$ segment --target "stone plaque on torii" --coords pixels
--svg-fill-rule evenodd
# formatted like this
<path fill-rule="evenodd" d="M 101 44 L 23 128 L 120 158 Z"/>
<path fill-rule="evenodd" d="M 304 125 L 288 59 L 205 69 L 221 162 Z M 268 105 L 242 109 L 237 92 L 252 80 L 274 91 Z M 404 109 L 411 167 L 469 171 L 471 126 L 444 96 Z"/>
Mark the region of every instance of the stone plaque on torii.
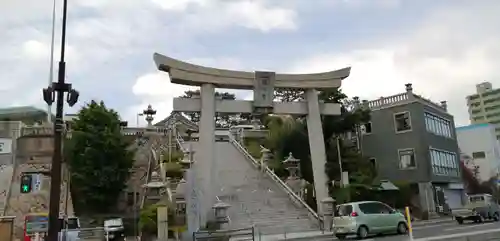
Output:
<path fill-rule="evenodd" d="M 204 190 L 208 190 L 209 199 L 215 201 L 216 191 L 214 185 L 216 176 L 212 175 L 218 166 L 215 157 L 215 113 L 244 113 L 261 114 L 268 113 L 298 115 L 307 115 L 308 132 L 317 203 L 318 207 L 322 207 L 320 201 L 328 196 L 327 179 L 325 172 L 326 155 L 320 115 L 340 115 L 340 104 L 328 103 L 319 103 L 317 90 L 339 88 L 343 79 L 347 78 L 350 73 L 350 67 L 334 71 L 311 74 L 279 74 L 272 72 L 265 72 L 259 71 L 251 72 L 227 70 L 200 66 L 184 62 L 160 54 L 154 53 L 154 60 L 159 70 L 169 73 L 171 82 L 177 84 L 193 86 L 200 86 L 200 98 L 173 98 L 173 111 L 186 112 L 202 112 L 199 124 L 199 139 L 200 145 L 199 156 L 204 158 L 199 162 L 200 170 L 212 170 L 205 173 L 203 180 Z M 238 100 L 220 100 L 215 98 L 215 88 L 241 89 L 254 90 L 254 101 Z M 274 90 L 280 88 L 305 90 L 305 101 L 289 102 L 273 102 Z"/>

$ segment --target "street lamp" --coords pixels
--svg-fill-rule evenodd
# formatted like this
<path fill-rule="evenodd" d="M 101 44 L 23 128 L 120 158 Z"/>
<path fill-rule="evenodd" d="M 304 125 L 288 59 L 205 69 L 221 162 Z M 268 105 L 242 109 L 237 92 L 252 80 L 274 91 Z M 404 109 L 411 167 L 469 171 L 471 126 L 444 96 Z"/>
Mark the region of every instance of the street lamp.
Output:
<path fill-rule="evenodd" d="M 48 241 L 58 241 L 59 221 L 60 195 L 62 155 L 62 135 L 65 127 L 63 119 L 64 103 L 64 94 L 67 93 L 67 101 L 70 106 L 76 105 L 79 96 L 79 92 L 73 89 L 71 84 L 65 82 L 66 69 L 65 54 L 66 27 L 67 19 L 67 0 L 63 0 L 63 14 L 61 40 L 61 49 L 58 73 L 58 81 L 52 83 L 48 87 L 43 89 L 43 97 L 45 102 L 50 106 L 56 100 L 56 118 L 54 122 L 54 150 L 51 168 L 50 202 L 49 207 L 49 220 Z"/>

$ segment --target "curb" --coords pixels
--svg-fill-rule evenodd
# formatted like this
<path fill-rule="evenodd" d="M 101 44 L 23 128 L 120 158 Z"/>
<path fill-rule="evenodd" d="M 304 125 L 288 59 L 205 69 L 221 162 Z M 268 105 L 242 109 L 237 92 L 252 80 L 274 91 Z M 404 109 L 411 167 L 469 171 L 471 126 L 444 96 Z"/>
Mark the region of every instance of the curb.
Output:
<path fill-rule="evenodd" d="M 417 220 L 411 223 L 414 225 L 420 225 L 433 224 L 447 222 L 452 222 L 455 220 L 450 217 L 448 218 L 444 218 L 429 220 L 421 220 L 419 221 Z"/>

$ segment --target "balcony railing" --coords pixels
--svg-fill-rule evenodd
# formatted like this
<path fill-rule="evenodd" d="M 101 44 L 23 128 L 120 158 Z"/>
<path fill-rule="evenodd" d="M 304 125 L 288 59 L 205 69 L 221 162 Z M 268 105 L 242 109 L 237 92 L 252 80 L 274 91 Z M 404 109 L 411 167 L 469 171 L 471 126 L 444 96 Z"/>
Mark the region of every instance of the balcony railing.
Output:
<path fill-rule="evenodd" d="M 370 109 L 379 109 L 393 106 L 401 104 L 408 103 L 413 100 L 418 100 L 424 103 L 425 104 L 435 108 L 446 112 L 447 110 L 446 108 L 441 105 L 421 96 L 411 93 L 405 92 L 407 93 L 403 93 L 391 96 L 386 97 L 382 97 L 378 99 L 366 102 L 365 105 Z"/>

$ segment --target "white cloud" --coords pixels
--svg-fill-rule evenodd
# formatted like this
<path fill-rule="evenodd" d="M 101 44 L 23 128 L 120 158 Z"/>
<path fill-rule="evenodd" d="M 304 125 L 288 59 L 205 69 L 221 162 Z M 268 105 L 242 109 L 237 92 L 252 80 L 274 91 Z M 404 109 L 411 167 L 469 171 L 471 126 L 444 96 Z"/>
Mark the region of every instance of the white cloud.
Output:
<path fill-rule="evenodd" d="M 133 120 L 137 114 L 151 104 L 153 108 L 157 110 L 156 120 L 160 120 L 167 117 L 173 109 L 173 98 L 182 95 L 186 90 L 193 89 L 197 89 L 194 87 L 189 87 L 170 83 L 169 74 L 162 72 L 155 72 L 146 74 L 138 78 L 136 82 L 132 88 L 133 94 L 140 98 L 141 102 L 139 105 L 130 107 L 124 117 L 126 120 Z M 143 123 L 142 119 L 140 123 Z"/>
<path fill-rule="evenodd" d="M 167 1 L 163 0 L 150 0 L 155 4 L 156 4 L 165 10 L 178 11 L 184 11 L 191 5 L 199 5 L 203 6 L 207 4 L 211 0 L 171 0 Z"/>
<path fill-rule="evenodd" d="M 46 60 L 46 57 L 49 56 L 50 52 L 46 45 L 42 43 L 39 41 L 33 40 L 29 40 L 24 43 L 22 47 L 23 48 L 23 52 L 25 56 L 31 59 L 38 60 L 42 59 Z"/>
<path fill-rule="evenodd" d="M 498 31 L 500 27 L 500 4 L 487 1 L 479 3 L 475 1 L 473 5 L 437 9 L 414 31 L 409 36 L 397 37 L 373 44 L 361 43 L 359 50 L 340 52 L 320 53 L 298 61 L 291 70 L 304 72 L 325 71 L 348 66 L 352 66 L 351 76 L 343 82 L 344 90 L 351 96 L 359 96 L 371 99 L 404 92 L 404 83 L 413 83 L 414 91 L 436 102 L 447 100 L 450 112 L 455 115 L 457 124 L 467 124 L 468 118 L 465 97 L 475 92 L 474 85 L 485 80 L 490 81 L 500 88 L 500 73 L 496 69 L 500 64 L 500 35 Z"/>
<path fill-rule="evenodd" d="M 295 16 L 295 12 L 290 9 L 275 7 L 266 7 L 262 1 L 255 1 L 247 0 L 245 1 L 233 2 L 228 4 L 226 11 L 232 22 L 240 22 L 244 26 L 250 28 L 258 29 L 266 32 L 275 29 L 296 29 Z"/>
<path fill-rule="evenodd" d="M 177 23 L 180 28 L 205 32 L 212 32 L 232 26 L 239 26 L 266 32 L 273 30 L 293 30 L 297 27 L 295 10 L 284 6 L 271 5 L 271 1 L 263 0 L 234 0 L 230 1 L 220 0 L 188 0 L 178 1 L 180 0 L 167 3 L 162 1 L 162 5 L 163 9 L 173 11 L 184 11 L 188 12 Z M 193 6 L 193 11 L 186 11 L 189 6 Z M 153 0 L 156 2 L 162 0 Z"/>

